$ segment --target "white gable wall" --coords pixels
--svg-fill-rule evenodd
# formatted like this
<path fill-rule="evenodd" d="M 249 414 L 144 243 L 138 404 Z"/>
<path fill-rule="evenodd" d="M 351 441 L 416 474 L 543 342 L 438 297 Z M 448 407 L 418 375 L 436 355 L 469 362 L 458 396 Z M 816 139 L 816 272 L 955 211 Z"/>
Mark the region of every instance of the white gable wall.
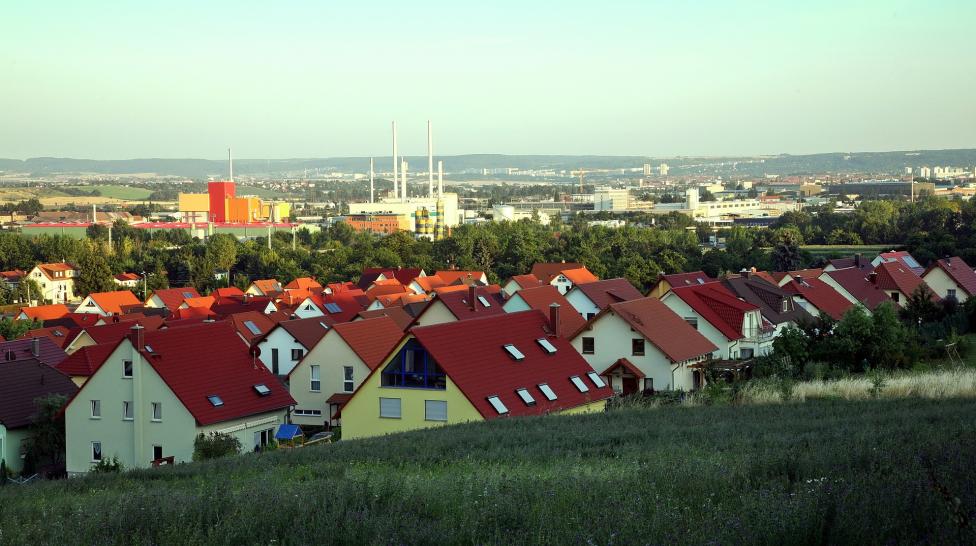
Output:
<path fill-rule="evenodd" d="M 584 319 L 588 320 L 594 317 L 600 312 L 600 308 L 581 291 L 578 287 L 575 287 L 566 294 L 566 298 L 570 303 L 581 315 Z"/>
<path fill-rule="evenodd" d="M 946 298 L 949 290 L 954 288 L 956 300 L 960 303 L 964 303 L 968 298 L 966 292 L 940 267 L 935 267 L 925 275 L 923 279 L 929 287 L 934 292 L 941 298 Z"/>

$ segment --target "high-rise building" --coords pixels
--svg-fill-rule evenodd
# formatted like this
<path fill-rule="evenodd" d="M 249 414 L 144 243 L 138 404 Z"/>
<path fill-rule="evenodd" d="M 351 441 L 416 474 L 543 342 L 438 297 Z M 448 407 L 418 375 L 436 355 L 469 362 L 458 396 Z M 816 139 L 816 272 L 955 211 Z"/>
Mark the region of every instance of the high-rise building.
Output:
<path fill-rule="evenodd" d="M 669 171 L 669 165 L 665 163 L 661 163 L 658 168 L 660 176 L 667 176 Z"/>
<path fill-rule="evenodd" d="M 646 162 L 643 166 L 643 175 L 646 176 L 650 176 L 652 173 L 652 168 L 651 164 L 647 163 Z"/>

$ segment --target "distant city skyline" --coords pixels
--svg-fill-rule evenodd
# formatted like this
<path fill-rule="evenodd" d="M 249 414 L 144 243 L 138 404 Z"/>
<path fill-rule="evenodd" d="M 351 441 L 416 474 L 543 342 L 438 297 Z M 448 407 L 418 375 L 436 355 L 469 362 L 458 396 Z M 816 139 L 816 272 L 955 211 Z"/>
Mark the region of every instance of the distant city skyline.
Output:
<path fill-rule="evenodd" d="M 427 119 L 433 121 L 435 154 L 579 154 L 652 156 L 732 156 L 968 148 L 976 148 L 975 42 L 970 38 L 976 3 L 958 0 L 772 3 L 758 1 L 674 3 L 669 2 L 531 3 L 503 1 L 477 6 L 447 2 L 342 4 L 306 2 L 256 3 L 220 1 L 120 5 L 101 1 L 16 3 L 5 7 L 0 46 L 0 157 L 19 159 L 42 156 L 102 159 L 149 158 L 223 158 L 229 145 L 237 158 L 361 157 L 390 155 L 390 121 L 398 120 L 401 154 L 417 156 L 425 154 Z"/>

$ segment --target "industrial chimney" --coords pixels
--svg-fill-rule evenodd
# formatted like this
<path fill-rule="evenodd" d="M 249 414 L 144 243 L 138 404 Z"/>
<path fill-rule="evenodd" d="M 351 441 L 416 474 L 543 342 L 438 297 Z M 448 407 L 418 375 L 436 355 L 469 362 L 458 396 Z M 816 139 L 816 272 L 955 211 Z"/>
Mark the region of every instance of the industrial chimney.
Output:
<path fill-rule="evenodd" d="M 433 168 L 432 132 L 432 126 L 429 120 L 427 122 L 427 139 L 428 161 L 429 198 L 434 198 Z"/>
<path fill-rule="evenodd" d="M 397 164 L 399 160 L 397 145 L 397 134 L 396 121 L 392 121 L 393 148 L 393 154 L 392 158 L 393 168 L 393 195 L 395 199 L 398 194 L 398 166 Z"/>

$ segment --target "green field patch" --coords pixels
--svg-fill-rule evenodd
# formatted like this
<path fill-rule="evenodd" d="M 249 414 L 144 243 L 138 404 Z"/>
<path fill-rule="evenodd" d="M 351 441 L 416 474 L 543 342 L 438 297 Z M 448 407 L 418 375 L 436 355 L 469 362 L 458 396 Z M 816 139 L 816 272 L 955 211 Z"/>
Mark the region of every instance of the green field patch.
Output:
<path fill-rule="evenodd" d="M 98 191 L 101 197 L 114 198 L 114 199 L 139 201 L 148 199 L 152 192 L 151 190 L 145 188 L 116 185 L 94 185 L 92 186 L 69 186 L 69 188 L 84 192 L 89 192 Z"/>

